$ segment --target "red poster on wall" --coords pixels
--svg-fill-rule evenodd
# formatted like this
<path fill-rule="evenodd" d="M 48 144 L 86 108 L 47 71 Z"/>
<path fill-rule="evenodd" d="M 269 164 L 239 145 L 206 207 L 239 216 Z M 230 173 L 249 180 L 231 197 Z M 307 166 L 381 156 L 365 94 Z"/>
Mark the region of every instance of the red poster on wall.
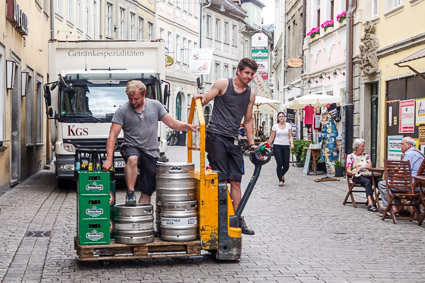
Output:
<path fill-rule="evenodd" d="M 413 98 L 412 100 L 408 100 L 400 101 L 399 116 L 399 133 L 414 133 L 415 119 L 415 101 Z"/>

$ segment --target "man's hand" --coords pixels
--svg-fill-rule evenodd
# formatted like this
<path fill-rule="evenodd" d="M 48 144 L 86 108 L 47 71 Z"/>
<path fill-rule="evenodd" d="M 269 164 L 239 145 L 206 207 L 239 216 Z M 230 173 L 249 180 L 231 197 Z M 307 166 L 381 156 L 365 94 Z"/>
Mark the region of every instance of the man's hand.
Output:
<path fill-rule="evenodd" d="M 106 160 L 103 162 L 102 169 L 104 172 L 109 171 L 112 166 L 112 161 L 108 160 Z"/>
<path fill-rule="evenodd" d="M 197 130 L 199 126 L 197 125 L 192 124 L 188 124 L 189 130 L 193 132 L 197 131 Z"/>

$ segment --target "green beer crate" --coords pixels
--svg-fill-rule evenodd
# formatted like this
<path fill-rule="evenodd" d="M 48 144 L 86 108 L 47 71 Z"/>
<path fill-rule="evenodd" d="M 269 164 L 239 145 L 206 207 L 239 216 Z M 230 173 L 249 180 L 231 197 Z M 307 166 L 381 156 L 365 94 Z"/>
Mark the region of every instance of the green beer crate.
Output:
<path fill-rule="evenodd" d="M 116 182 L 115 180 L 111 180 L 110 183 L 110 193 L 109 191 L 110 197 L 110 207 L 113 208 L 115 206 L 116 202 Z"/>
<path fill-rule="evenodd" d="M 90 194 L 109 194 L 110 190 L 110 172 L 94 171 L 78 171 L 78 187 L 79 195 Z"/>
<path fill-rule="evenodd" d="M 106 244 L 106 245 L 110 244 L 110 229 L 111 225 L 109 219 L 85 219 L 79 220 L 78 231 L 78 236 L 80 245 L 97 245 Z"/>
<path fill-rule="evenodd" d="M 78 203 L 78 214 L 79 212 L 78 219 L 80 220 L 98 218 L 103 218 L 110 219 L 110 195 L 104 195 L 94 194 L 92 195 L 80 195 Z"/>

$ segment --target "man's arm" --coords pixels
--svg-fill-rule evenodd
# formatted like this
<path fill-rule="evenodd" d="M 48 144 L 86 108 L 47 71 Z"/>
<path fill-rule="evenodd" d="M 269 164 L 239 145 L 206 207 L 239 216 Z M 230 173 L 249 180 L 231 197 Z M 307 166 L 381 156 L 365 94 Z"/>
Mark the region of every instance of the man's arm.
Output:
<path fill-rule="evenodd" d="M 215 81 L 213 85 L 208 92 L 204 95 L 196 95 L 192 98 L 194 99 L 201 98 L 201 101 L 203 106 L 213 99 L 218 95 L 222 95 L 227 90 L 228 84 L 228 80 L 226 79 L 220 79 L 216 81 Z"/>
<path fill-rule="evenodd" d="M 255 98 L 256 94 L 252 89 L 250 99 L 244 118 L 244 126 L 249 145 L 253 145 L 255 144 L 253 132 L 254 132 L 253 127 L 253 121 L 252 117 L 253 113 L 253 107 L 255 102 Z"/>
<path fill-rule="evenodd" d="M 192 131 L 196 131 L 196 130 L 198 127 L 198 125 L 195 125 L 184 123 L 173 118 L 167 113 L 162 117 L 161 121 L 167 125 L 169 127 L 176 131 L 188 131 L 188 130 Z"/>
<path fill-rule="evenodd" d="M 109 137 L 106 144 L 107 156 L 105 162 L 104 162 L 102 167 L 103 171 L 107 171 L 111 168 L 113 163 L 113 159 L 116 141 L 119 134 L 122 128 L 122 126 L 118 124 L 114 123 L 112 123 L 110 130 Z"/>

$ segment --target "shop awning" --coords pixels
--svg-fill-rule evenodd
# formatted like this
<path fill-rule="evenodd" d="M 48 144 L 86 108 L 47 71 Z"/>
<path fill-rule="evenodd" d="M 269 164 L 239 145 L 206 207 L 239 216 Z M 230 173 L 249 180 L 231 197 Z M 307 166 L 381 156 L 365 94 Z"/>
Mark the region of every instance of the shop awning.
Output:
<path fill-rule="evenodd" d="M 410 70 L 414 72 L 418 75 L 423 79 L 425 80 L 425 76 L 411 66 L 409 65 L 399 65 L 401 64 L 420 59 L 425 57 L 425 48 L 414 53 L 399 61 L 395 63 L 393 63 L 399 67 L 406 67 L 410 69 Z"/>
<path fill-rule="evenodd" d="M 331 104 L 334 103 L 339 104 L 342 102 L 342 98 L 339 96 L 333 96 L 317 94 L 309 94 L 299 97 L 295 98 L 294 100 L 283 105 L 283 109 L 303 109 L 305 106 L 310 105 L 316 107 L 321 106 L 319 107 L 326 106 L 327 104 Z"/>
<path fill-rule="evenodd" d="M 425 57 L 425 48 L 423 49 L 418 51 L 395 63 L 395 65 L 402 64 L 400 63 L 405 63 L 411 61 L 423 58 Z"/>

